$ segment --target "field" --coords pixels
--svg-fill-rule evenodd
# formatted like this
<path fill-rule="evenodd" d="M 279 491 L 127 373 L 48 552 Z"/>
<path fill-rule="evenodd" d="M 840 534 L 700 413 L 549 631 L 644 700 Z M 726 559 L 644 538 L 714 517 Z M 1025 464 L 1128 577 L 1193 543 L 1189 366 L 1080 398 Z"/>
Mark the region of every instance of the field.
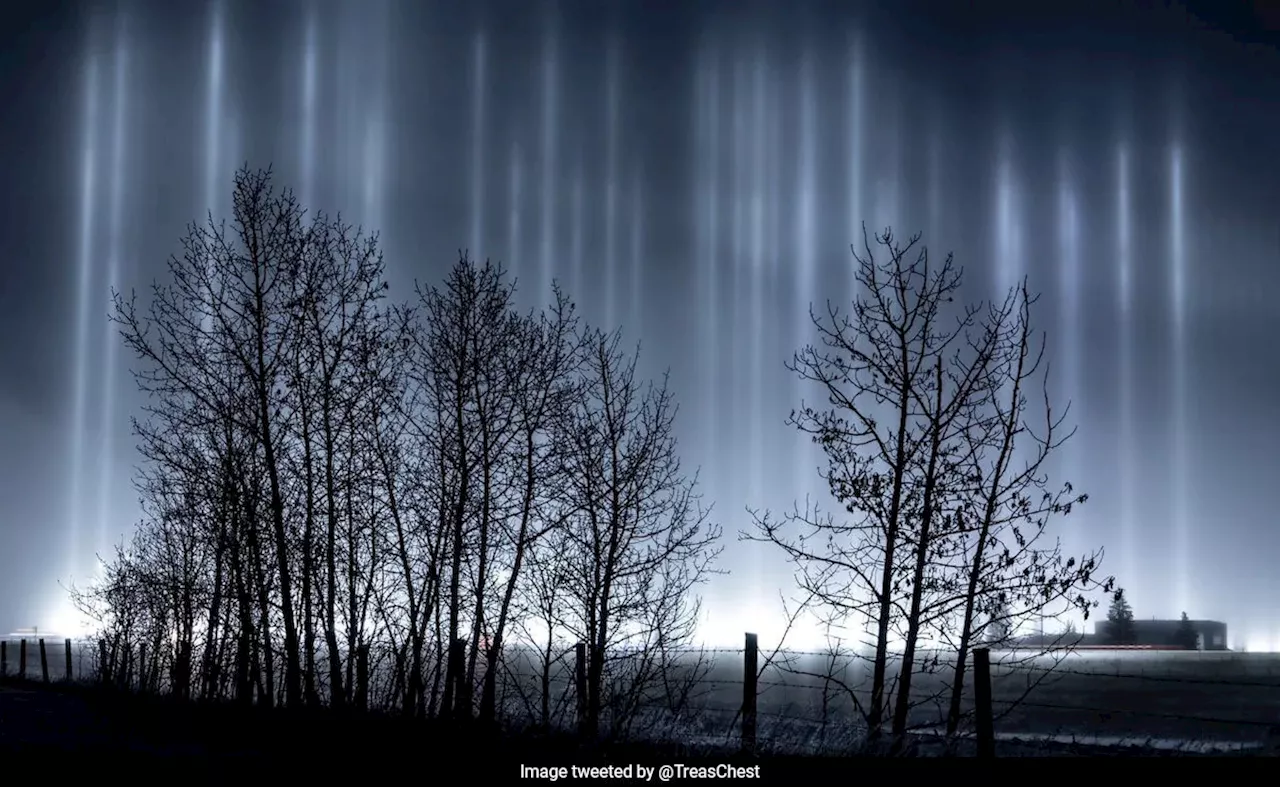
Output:
<path fill-rule="evenodd" d="M 1091 748 L 1128 746 L 1204 753 L 1271 750 L 1280 729 L 1280 654 L 1189 652 L 1134 653 L 1090 652 L 1069 655 L 1058 663 L 1029 654 L 993 652 L 992 688 L 996 735 L 1005 753 L 1026 753 L 1027 745 L 1053 751 L 1070 740 Z M 824 674 L 855 687 L 865 678 L 865 663 L 860 660 L 831 669 L 829 656 L 791 653 L 785 665 L 771 665 L 762 672 L 758 685 L 759 740 L 765 750 L 811 754 L 848 751 L 860 737 L 849 696 Z M 715 650 L 699 654 L 710 665 L 692 687 L 686 707 L 678 714 L 658 704 L 645 707 L 639 715 L 636 736 L 733 749 L 739 740 L 743 661 L 741 651 Z M 66 697 L 45 701 L 20 686 L 0 691 L 0 736 L 11 742 L 28 734 L 15 728 L 31 726 L 38 739 L 66 734 L 87 740 L 114 740 L 93 711 L 88 713 Z M 515 658 L 501 693 L 506 718 L 517 723 L 530 720 L 536 706 L 536 679 Z M 567 666 L 553 676 L 560 723 L 571 726 L 573 709 L 571 669 Z M 942 705 L 926 703 L 914 709 L 911 722 L 924 742 L 934 739 L 942 713 Z M 945 684 L 941 674 L 917 674 L 912 697 L 942 696 Z M 97 671 L 93 649 L 77 647 L 71 653 L 75 677 L 91 677 Z M 57 683 L 63 677 L 65 654 L 62 643 L 48 643 L 49 680 Z M 27 679 L 37 682 L 42 678 L 38 645 L 28 642 Z M 10 677 L 18 670 L 18 642 L 7 644 L 7 669 Z M 972 680 L 965 695 L 965 709 L 973 708 Z M 949 674 L 949 665 L 940 659 L 939 672 Z"/>

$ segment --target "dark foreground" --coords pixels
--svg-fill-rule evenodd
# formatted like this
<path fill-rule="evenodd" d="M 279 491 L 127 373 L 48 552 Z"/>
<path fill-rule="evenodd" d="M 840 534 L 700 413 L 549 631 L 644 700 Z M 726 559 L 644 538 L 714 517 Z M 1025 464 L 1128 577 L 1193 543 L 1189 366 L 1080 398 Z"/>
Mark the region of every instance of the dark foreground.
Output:
<path fill-rule="evenodd" d="M 547 782 L 527 770 L 522 778 L 521 765 L 545 767 L 667 765 L 760 767 L 736 774 L 757 781 L 790 781 L 802 777 L 852 776 L 868 765 L 863 758 L 820 758 L 778 754 L 749 757 L 729 748 L 695 748 L 677 743 L 624 743 L 586 747 L 568 733 L 516 732 L 367 715 L 346 717 L 329 711 L 301 712 L 176 703 L 164 698 L 144 697 L 101 688 L 8 680 L 0 688 L 0 764 L 7 773 L 26 763 L 45 768 L 71 762 L 118 762 L 123 758 L 153 768 L 166 762 L 201 780 L 212 774 L 254 776 L 263 767 L 286 767 L 292 775 L 302 772 L 332 777 L 340 773 L 367 777 L 403 773 L 404 767 L 446 767 L 489 780 Z M 1153 753 L 1138 751 L 1123 752 L 1068 745 L 1035 749 L 1010 741 L 997 741 L 999 756 L 1078 756 Z M 917 756 L 907 770 L 954 769 L 956 760 Z M 633 775 L 619 780 L 634 783 L 641 780 Z M 566 775 L 556 781 L 583 781 Z M 648 781 L 664 781 L 655 774 Z"/>

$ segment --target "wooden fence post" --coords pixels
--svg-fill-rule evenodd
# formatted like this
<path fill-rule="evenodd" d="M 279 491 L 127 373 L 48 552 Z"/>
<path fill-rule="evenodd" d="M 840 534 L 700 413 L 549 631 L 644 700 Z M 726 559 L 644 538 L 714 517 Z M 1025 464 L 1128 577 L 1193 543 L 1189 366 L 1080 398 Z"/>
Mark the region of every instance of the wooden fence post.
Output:
<path fill-rule="evenodd" d="M 995 757 L 992 701 L 989 648 L 974 648 L 973 657 L 977 751 L 979 757 Z"/>
<path fill-rule="evenodd" d="M 19 678 L 25 680 L 27 671 L 27 641 L 25 638 L 20 640 L 19 647 L 19 670 L 18 674 Z"/>
<path fill-rule="evenodd" d="M 470 717 L 471 705 L 471 698 L 466 685 L 466 648 L 467 642 L 465 638 L 458 638 L 453 641 L 450 649 L 451 673 L 454 679 L 454 689 L 453 696 L 454 708 L 452 709 L 454 718 L 461 719 Z"/>
<path fill-rule="evenodd" d="M 578 642 L 575 646 L 575 656 L 574 675 L 576 696 L 577 726 L 579 734 L 584 734 L 586 727 L 588 706 L 587 701 L 587 647 L 585 642 Z"/>
<path fill-rule="evenodd" d="M 64 674 L 64 680 L 70 683 L 73 679 L 72 650 L 72 642 L 70 638 L 66 638 L 64 642 L 65 655 Z"/>
<path fill-rule="evenodd" d="M 117 675 L 118 688 L 125 690 L 131 688 L 131 684 L 133 660 L 133 656 L 131 643 L 125 641 L 121 648 L 121 652 L 120 663 L 118 664 Z"/>
<path fill-rule="evenodd" d="M 0 640 L 0 679 L 7 677 L 8 669 L 8 655 L 7 640 Z"/>
<path fill-rule="evenodd" d="M 357 670 L 356 703 L 359 711 L 364 712 L 368 711 L 369 669 L 369 654 L 370 648 L 368 644 L 360 644 L 357 651 Z"/>
<path fill-rule="evenodd" d="M 110 666 L 108 660 L 108 647 L 105 639 L 98 639 L 98 677 L 100 682 L 105 685 L 109 683 L 110 675 Z"/>
<path fill-rule="evenodd" d="M 745 633 L 741 736 L 742 750 L 748 754 L 754 754 L 756 750 L 757 738 L 758 652 L 758 636 L 754 633 Z"/>
<path fill-rule="evenodd" d="M 42 677 L 42 682 L 46 684 L 50 683 L 46 645 L 45 640 L 42 636 L 38 641 L 40 657 Z"/>

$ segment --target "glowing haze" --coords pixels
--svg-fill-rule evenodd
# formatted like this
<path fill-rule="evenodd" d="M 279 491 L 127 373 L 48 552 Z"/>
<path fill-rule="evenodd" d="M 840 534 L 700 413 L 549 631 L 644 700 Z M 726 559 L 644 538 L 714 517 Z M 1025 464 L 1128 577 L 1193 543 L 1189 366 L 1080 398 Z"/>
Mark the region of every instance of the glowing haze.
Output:
<path fill-rule="evenodd" d="M 970 298 L 989 297 L 1026 274 L 1043 294 L 1039 323 L 1050 335 L 1056 396 L 1070 399 L 1079 431 L 1058 469 L 1092 497 L 1061 533 L 1072 550 L 1101 545 L 1139 615 L 1225 619 L 1235 645 L 1280 649 L 1279 533 L 1272 501 L 1279 443 L 1277 312 L 1265 294 L 1280 287 L 1280 126 L 1277 52 L 1239 44 L 1178 12 L 1118 12 L 1114 18 L 1021 17 L 1002 4 L 980 11 L 856 11 L 856 4 L 602 3 L 293 2 L 269 4 L 215 1 L 28 9 L 26 37 L 6 39 L 5 82 L 15 84 L 5 136 L 5 286 L 0 289 L 0 504 L 0 627 L 74 628 L 58 584 L 85 581 L 138 515 L 128 478 L 135 458 L 127 420 L 139 403 L 105 316 L 109 287 L 140 287 L 162 271 L 188 221 L 226 214 L 234 167 L 268 165 L 312 207 L 337 211 L 381 234 L 395 287 L 441 275 L 461 248 L 505 262 L 530 305 L 545 298 L 552 279 L 567 287 L 589 319 L 623 326 L 643 348 L 648 373 L 672 368 L 685 461 L 696 466 L 728 536 L 722 566 L 731 572 L 705 587 L 708 640 L 736 642 L 745 629 L 776 637 L 779 590 L 790 590 L 788 568 L 762 546 L 733 541 L 749 506 L 782 508 L 820 489 L 812 448 L 782 425 L 804 391 L 781 367 L 785 356 L 808 337 L 807 304 L 852 297 L 848 247 L 869 227 L 922 232 L 934 252 L 954 251 L 966 270 Z"/>

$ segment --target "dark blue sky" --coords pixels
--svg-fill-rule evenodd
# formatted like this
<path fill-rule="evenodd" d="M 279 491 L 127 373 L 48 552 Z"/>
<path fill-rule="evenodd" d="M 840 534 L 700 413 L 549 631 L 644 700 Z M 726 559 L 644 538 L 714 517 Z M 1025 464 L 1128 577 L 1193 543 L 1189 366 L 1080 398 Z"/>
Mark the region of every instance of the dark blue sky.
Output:
<path fill-rule="evenodd" d="M 139 403 L 106 326 L 107 285 L 140 286 L 160 274 L 189 220 L 223 211 L 236 165 L 270 165 L 309 202 L 380 230 L 399 297 L 448 268 L 460 247 L 503 261 L 519 276 L 528 304 L 544 300 L 548 277 L 564 282 L 592 320 L 621 324 L 643 344 L 650 372 L 672 368 L 686 460 L 698 465 L 727 534 L 726 575 L 707 588 L 710 632 L 739 632 L 748 620 L 768 618 L 789 575 L 772 554 L 731 539 L 746 523 L 743 506 L 780 506 L 819 489 L 813 456 L 781 423 L 800 393 L 783 369 L 809 301 L 849 298 L 849 251 L 861 221 L 924 233 L 929 247 L 955 252 L 976 299 L 1024 272 L 1045 295 L 1038 322 L 1049 333 L 1058 394 L 1070 398 L 1080 430 L 1061 466 L 1093 499 L 1062 531 L 1073 550 L 1101 544 L 1139 614 L 1224 618 L 1242 641 L 1280 647 L 1275 563 L 1280 551 L 1274 496 L 1280 438 L 1280 315 L 1271 296 L 1280 286 L 1280 76 L 1275 13 L 1265 4 L 895 2 L 891 3 L 501 2 L 24 3 L 4 21 L 0 222 L 0 628 L 56 619 L 59 582 L 89 571 L 92 553 L 120 539 L 137 513 L 129 481 L 134 456 L 127 418 Z"/>

